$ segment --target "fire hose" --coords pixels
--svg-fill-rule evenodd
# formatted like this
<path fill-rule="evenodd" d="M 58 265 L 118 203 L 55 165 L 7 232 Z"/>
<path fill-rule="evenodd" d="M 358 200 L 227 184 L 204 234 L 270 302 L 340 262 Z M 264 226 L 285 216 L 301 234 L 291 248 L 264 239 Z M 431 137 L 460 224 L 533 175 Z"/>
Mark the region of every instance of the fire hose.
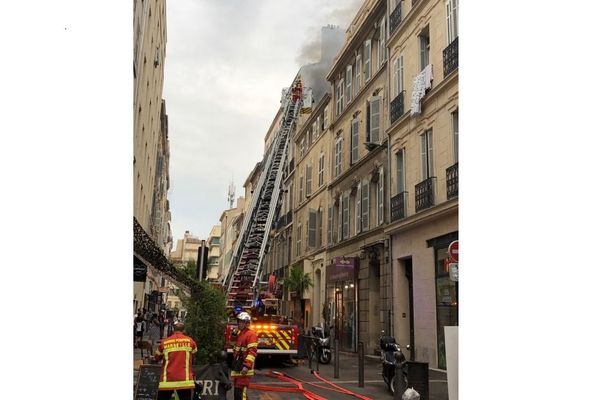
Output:
<path fill-rule="evenodd" d="M 337 385 L 323 378 L 315 371 L 311 370 L 311 373 L 320 380 L 334 388 L 304 381 L 297 379 L 278 371 L 271 371 L 264 375 L 277 379 L 281 381 L 295 385 L 297 387 L 275 387 L 263 385 L 250 384 L 249 389 L 282 392 L 298 392 L 303 394 L 306 399 L 313 400 L 326 400 L 326 399 L 313 392 L 311 392 L 303 387 L 303 384 L 310 385 L 321 389 L 353 396 L 363 400 L 373 400 L 370 398 L 359 394 Z"/>

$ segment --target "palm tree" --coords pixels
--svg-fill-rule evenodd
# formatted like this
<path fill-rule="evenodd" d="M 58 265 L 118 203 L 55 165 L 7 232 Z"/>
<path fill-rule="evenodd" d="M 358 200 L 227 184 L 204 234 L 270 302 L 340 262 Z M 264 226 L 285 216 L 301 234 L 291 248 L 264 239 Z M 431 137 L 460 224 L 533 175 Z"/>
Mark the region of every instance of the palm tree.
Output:
<path fill-rule="evenodd" d="M 294 299 L 294 304 L 298 298 L 300 299 L 301 313 L 301 318 L 304 318 L 305 308 L 305 301 L 303 298 L 304 293 L 308 288 L 313 286 L 312 279 L 308 273 L 304 273 L 302 269 L 298 266 L 293 266 L 290 271 L 290 275 L 283 280 L 283 285 L 287 290 L 291 291 L 296 292 L 296 299 Z"/>

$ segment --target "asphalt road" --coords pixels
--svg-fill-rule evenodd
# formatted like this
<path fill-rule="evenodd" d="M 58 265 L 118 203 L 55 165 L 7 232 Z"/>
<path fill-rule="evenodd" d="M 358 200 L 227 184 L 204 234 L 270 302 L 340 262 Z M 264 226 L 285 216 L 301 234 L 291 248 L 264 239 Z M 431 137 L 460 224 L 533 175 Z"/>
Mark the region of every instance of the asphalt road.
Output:
<path fill-rule="evenodd" d="M 318 372 L 321 377 L 339 386 L 374 400 L 379 399 L 392 400 L 393 396 L 387 389 L 381 377 L 381 366 L 379 360 L 375 358 L 365 357 L 364 376 L 364 387 L 358 387 L 358 359 L 355 355 L 341 354 L 340 359 L 339 378 L 334 378 L 334 367 L 333 362 L 328 365 L 319 364 Z M 253 384 L 276 388 L 294 388 L 294 384 L 283 382 L 268 375 L 272 371 L 281 372 L 302 382 L 302 387 L 327 399 L 334 400 L 341 400 L 356 399 L 357 397 L 335 391 L 335 388 L 319 380 L 312 373 L 307 360 L 300 360 L 298 365 L 276 362 L 259 358 L 256 367 L 256 376 L 252 379 Z M 429 400 L 448 400 L 446 378 L 445 373 L 429 370 Z M 301 393 L 295 393 L 260 390 L 250 390 L 248 394 L 250 399 L 272 400 L 287 399 L 303 399 L 307 398 Z M 233 399 L 233 391 L 229 391 L 226 399 Z M 317 366 L 313 363 L 312 367 L 315 371 Z"/>

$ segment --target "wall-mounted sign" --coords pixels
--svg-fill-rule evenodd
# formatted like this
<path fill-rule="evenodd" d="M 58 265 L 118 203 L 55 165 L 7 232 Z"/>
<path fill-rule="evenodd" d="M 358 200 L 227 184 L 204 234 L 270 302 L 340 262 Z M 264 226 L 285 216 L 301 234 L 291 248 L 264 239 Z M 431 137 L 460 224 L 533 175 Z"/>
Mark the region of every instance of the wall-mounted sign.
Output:
<path fill-rule="evenodd" d="M 354 280 L 355 276 L 355 270 L 357 265 L 357 261 L 355 257 L 334 257 L 331 264 L 327 266 L 326 273 L 326 280 L 329 282 L 336 282 L 341 281 Z"/>

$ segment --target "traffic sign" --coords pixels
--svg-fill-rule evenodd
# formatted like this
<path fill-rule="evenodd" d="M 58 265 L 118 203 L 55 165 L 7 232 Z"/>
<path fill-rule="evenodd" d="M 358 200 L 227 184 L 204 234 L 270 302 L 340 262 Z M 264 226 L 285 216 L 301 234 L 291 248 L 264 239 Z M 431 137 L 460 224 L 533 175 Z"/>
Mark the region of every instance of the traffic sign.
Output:
<path fill-rule="evenodd" d="M 448 248 L 448 253 L 452 261 L 456 262 L 460 261 L 458 259 L 458 252 L 459 244 L 458 240 L 456 240 L 451 243 L 450 244 Z"/>

